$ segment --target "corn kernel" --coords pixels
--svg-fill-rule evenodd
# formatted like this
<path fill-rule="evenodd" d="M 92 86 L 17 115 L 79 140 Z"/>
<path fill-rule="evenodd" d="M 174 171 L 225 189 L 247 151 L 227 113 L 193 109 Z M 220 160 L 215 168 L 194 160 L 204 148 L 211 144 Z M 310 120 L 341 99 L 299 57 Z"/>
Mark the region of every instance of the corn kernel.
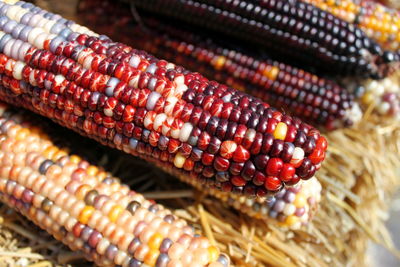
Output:
<path fill-rule="evenodd" d="M 94 207 L 90 206 L 85 206 L 84 208 L 79 215 L 78 219 L 80 223 L 84 224 L 88 224 L 87 223 L 95 210 Z"/>
<path fill-rule="evenodd" d="M 123 211 L 124 209 L 123 207 L 119 205 L 115 205 L 110 211 L 108 215 L 108 216 L 110 220 L 110 221 L 115 222 Z"/>
<path fill-rule="evenodd" d="M 281 122 L 279 122 L 276 127 L 273 134 L 275 138 L 276 139 L 285 140 L 288 128 L 288 127 L 285 123 Z"/>

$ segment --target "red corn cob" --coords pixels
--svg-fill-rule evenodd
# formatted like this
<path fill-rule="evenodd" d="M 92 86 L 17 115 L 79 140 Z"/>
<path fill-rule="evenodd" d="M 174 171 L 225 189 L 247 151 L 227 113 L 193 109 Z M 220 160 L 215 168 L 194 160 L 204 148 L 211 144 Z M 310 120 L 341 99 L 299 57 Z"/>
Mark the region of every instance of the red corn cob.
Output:
<path fill-rule="evenodd" d="M 209 186 L 222 190 L 261 196 L 269 192 L 277 192 L 285 184 L 295 184 L 298 180 L 312 177 L 325 156 L 326 141 L 317 130 L 299 120 L 278 112 L 256 98 L 215 82 L 211 82 L 197 73 L 192 73 L 174 65 L 106 38 L 74 33 L 71 29 L 82 29 L 77 26 L 53 22 L 43 17 L 29 20 L 30 26 L 49 25 L 41 30 L 35 28 L 28 34 L 28 40 L 17 40 L 21 33 L 10 30 L 9 24 L 23 25 L 8 19 L 0 28 L 11 35 L 3 35 L 1 40 L 5 40 L 0 54 L 1 92 L 1 99 L 14 104 L 28 108 L 105 144 L 144 158 L 159 165 L 167 165 L 171 172 L 178 172 Z M 8 17 L 22 23 L 25 15 L 20 18 L 16 14 L 25 7 L 11 6 L 6 13 Z"/>

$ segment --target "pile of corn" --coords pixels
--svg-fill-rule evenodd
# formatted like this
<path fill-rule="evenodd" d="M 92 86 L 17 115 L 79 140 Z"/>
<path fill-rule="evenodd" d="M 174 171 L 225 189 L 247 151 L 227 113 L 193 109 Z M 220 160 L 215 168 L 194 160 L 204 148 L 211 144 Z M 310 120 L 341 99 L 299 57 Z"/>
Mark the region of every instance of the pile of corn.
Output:
<path fill-rule="evenodd" d="M 122 40 L 134 43 L 134 48 L 111 40 L 71 21 L 22 1 L 0 2 L 0 100 L 33 111 L 102 144 L 141 158 L 196 188 L 195 201 L 180 199 L 179 209 L 173 212 L 133 191 L 111 175 L 66 151 L 48 137 L 50 123 L 32 119 L 43 126 L 39 131 L 27 114 L 4 105 L 0 117 L 1 142 L 0 169 L 2 175 L 0 183 L 1 200 L 71 248 L 82 253 L 77 255 L 102 266 L 219 266 L 264 264 L 278 266 L 322 266 L 364 261 L 363 252 L 366 246 L 366 236 L 394 251 L 383 227 L 381 213 L 388 201 L 377 197 L 384 192 L 390 195 L 399 183 L 394 172 L 399 165 L 399 128 L 387 115 L 399 116 L 399 102 L 395 72 L 400 59 L 395 47 L 389 47 L 356 23 L 333 15 L 301 1 L 179 1 L 136 1 L 130 8 L 140 26 L 129 27 L 131 13 L 107 1 L 83 0 L 80 9 L 87 17 L 107 17 L 93 25 L 105 33 L 119 25 L 135 35 Z M 206 74 L 208 78 L 167 61 L 158 59 L 149 52 Z M 351 126 L 355 128 L 337 130 L 324 137 L 311 124 L 330 130 Z M 190 28 L 210 30 L 207 39 L 190 32 Z M 179 216 L 202 228 L 207 238 L 202 237 Z M 239 46 L 244 40 L 257 47 L 255 52 Z M 282 55 L 282 60 L 265 57 L 265 51 Z M 376 104 L 379 112 L 387 121 L 377 123 L 382 118 L 370 112 Z M 151 177 L 149 181 L 159 191 L 159 177 Z M 336 82 L 324 77 L 324 73 L 335 76 Z M 354 101 L 361 96 L 363 109 Z M 376 161 L 383 154 L 387 161 Z M 286 111 L 305 120 L 289 116 Z M 182 21 L 190 26 L 180 28 Z M 137 8 L 144 18 L 137 17 Z"/>

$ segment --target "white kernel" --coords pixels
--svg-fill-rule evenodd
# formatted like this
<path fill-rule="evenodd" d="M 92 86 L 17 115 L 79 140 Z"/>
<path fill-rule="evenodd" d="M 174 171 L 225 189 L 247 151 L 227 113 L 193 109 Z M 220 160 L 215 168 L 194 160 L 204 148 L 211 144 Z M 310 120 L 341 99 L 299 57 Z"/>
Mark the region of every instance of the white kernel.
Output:
<path fill-rule="evenodd" d="M 175 167 L 180 168 L 182 168 L 185 162 L 186 158 L 184 157 L 179 153 L 177 153 L 174 159 L 174 163 Z"/>

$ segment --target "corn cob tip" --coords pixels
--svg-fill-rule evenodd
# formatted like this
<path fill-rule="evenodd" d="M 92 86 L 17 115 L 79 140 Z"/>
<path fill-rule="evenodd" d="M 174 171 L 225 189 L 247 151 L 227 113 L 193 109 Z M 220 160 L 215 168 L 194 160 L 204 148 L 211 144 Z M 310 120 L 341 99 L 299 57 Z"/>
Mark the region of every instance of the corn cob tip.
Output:
<path fill-rule="evenodd" d="M 317 211 L 321 197 L 322 186 L 316 178 L 312 177 L 310 180 L 304 181 L 294 186 L 282 190 L 274 196 L 266 198 L 265 202 L 255 199 L 248 199 L 231 195 L 226 200 L 227 203 L 236 209 L 253 217 L 263 220 L 267 223 L 274 223 L 281 227 L 292 230 L 297 230 L 302 228 L 310 222 Z"/>

